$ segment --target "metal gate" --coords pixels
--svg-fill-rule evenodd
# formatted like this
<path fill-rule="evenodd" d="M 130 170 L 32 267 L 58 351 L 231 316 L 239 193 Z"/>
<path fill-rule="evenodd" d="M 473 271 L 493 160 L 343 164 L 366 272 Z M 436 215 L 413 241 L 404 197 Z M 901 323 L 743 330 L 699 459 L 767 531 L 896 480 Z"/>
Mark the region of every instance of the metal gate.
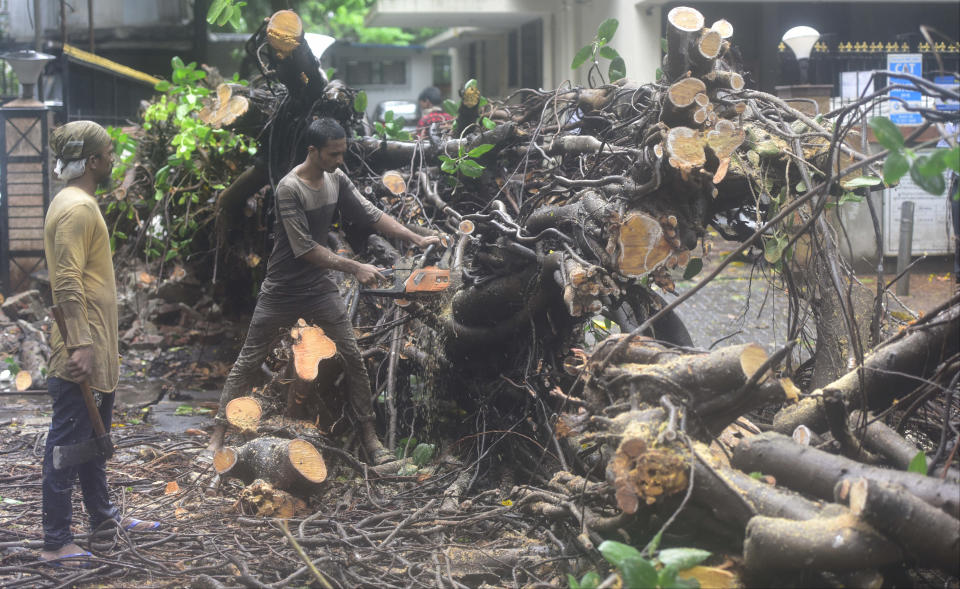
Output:
<path fill-rule="evenodd" d="M 0 144 L 3 148 L 0 164 L 0 290 L 6 297 L 29 287 L 31 274 L 44 265 L 43 222 L 49 199 L 50 178 L 49 173 L 48 139 L 51 111 L 43 107 L 30 108 L 0 108 Z"/>

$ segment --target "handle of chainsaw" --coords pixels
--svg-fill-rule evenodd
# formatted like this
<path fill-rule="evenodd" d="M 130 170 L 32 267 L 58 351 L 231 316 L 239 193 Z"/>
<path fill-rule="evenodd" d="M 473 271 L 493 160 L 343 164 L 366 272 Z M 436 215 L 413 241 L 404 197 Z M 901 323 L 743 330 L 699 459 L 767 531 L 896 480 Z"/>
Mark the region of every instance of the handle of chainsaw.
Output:
<path fill-rule="evenodd" d="M 98 438 L 106 435 L 106 431 L 88 383 L 84 381 L 79 383 L 86 408 L 95 433 Z M 55 304 L 51 309 L 61 335 L 64 345 L 68 338 L 66 321 L 62 309 Z"/>

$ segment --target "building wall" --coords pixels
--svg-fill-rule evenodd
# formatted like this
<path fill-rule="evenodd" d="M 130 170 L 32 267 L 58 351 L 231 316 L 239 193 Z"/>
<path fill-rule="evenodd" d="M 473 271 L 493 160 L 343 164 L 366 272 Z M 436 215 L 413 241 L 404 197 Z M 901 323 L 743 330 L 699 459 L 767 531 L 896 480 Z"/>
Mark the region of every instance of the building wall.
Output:
<path fill-rule="evenodd" d="M 188 4 L 182 0 L 96 0 L 93 4 L 94 25 L 96 29 L 111 29 L 127 27 L 155 27 L 159 25 L 180 25 L 192 20 L 192 10 Z M 31 42 L 34 37 L 34 12 L 33 1 L 21 0 L 12 0 L 8 5 L 10 21 L 8 35 L 8 39 L 18 43 Z M 89 24 L 88 3 L 82 0 L 69 2 L 66 11 L 67 34 L 76 33 L 86 37 Z M 60 0 L 34 0 L 41 3 L 43 31 L 56 32 L 59 38 L 60 22 Z"/>
<path fill-rule="evenodd" d="M 432 85 L 432 53 L 424 48 L 414 49 L 402 47 L 379 46 L 339 45 L 332 46 L 323 57 L 322 64 L 324 68 L 333 67 L 337 69 L 335 77 L 345 79 L 348 62 L 354 60 L 405 60 L 406 68 L 405 84 L 351 84 L 352 87 L 366 91 L 368 99 L 368 115 L 372 116 L 374 109 L 379 102 L 389 100 L 403 100 L 416 101 L 419 94 L 425 87 Z"/>

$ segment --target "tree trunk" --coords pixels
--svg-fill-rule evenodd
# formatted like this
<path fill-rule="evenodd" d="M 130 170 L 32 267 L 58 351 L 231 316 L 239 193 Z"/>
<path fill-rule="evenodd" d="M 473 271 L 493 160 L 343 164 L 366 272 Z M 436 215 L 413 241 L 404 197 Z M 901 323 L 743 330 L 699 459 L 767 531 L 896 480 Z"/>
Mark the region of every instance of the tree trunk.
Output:
<path fill-rule="evenodd" d="M 214 466 L 218 474 L 238 478 L 247 483 L 255 479 L 263 479 L 278 489 L 287 490 L 303 487 L 309 488 L 324 481 L 327 475 L 326 465 L 321 455 L 313 445 L 302 439 L 289 440 L 271 437 L 261 437 L 250 441 L 239 448 L 226 447 L 214 456 Z"/>

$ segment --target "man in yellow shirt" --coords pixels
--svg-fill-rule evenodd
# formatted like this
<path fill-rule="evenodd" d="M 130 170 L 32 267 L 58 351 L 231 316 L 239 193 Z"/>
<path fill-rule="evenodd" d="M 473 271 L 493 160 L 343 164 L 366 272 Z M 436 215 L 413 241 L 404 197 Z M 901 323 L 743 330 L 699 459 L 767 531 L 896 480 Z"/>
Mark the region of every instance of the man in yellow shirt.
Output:
<path fill-rule="evenodd" d="M 158 528 L 159 523 L 120 517 L 119 511 L 110 501 L 103 458 L 94 459 L 77 466 L 55 469 L 52 462 L 53 447 L 80 443 L 94 435 L 78 383 L 87 381 L 94 392 L 105 429 L 109 430 L 112 418 L 113 398 L 119 375 L 117 294 L 108 231 L 94 195 L 97 187 L 109 183 L 113 160 L 112 140 L 102 126 L 89 121 L 75 121 L 56 129 L 51 136 L 50 146 L 57 159 L 55 171 L 68 185 L 53 198 L 46 215 L 44 229 L 44 249 L 52 290 L 53 302 L 63 309 L 68 333 L 66 342 L 55 325 L 52 330 L 48 385 L 53 405 L 53 415 L 46 442 L 42 481 L 44 542 L 41 559 L 66 565 L 59 559 L 91 556 L 74 543 L 71 531 L 72 512 L 71 497 L 75 480 L 79 478 L 85 506 L 94 529 L 108 522 L 137 530 Z"/>

